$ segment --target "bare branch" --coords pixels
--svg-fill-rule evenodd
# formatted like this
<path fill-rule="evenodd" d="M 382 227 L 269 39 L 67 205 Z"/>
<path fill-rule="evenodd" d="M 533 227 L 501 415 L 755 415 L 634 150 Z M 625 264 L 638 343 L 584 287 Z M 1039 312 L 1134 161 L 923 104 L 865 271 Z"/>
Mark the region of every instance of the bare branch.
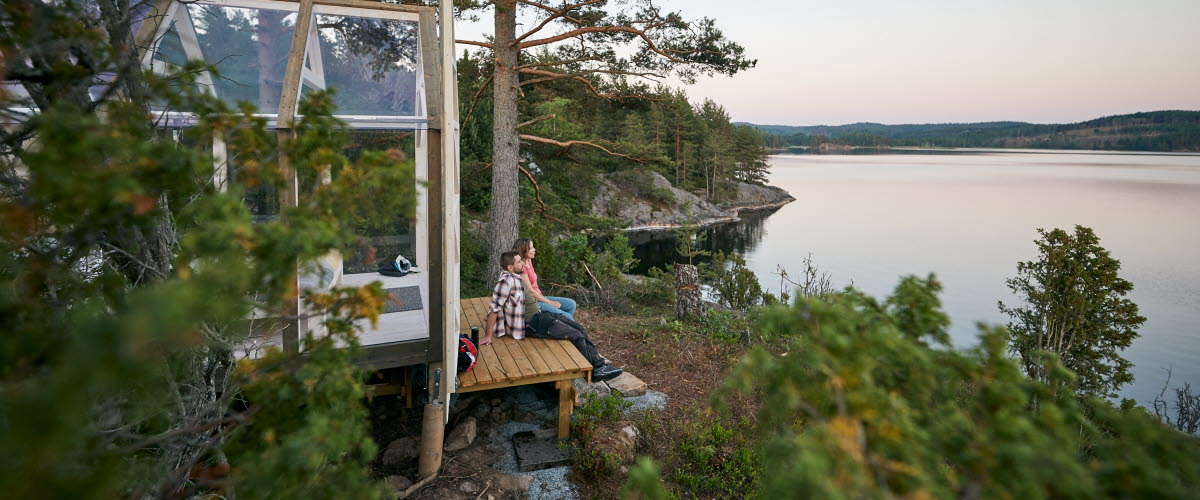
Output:
<path fill-rule="evenodd" d="M 458 43 L 470 45 L 474 45 L 489 48 L 493 48 L 493 45 L 488 43 L 469 40 L 462 40 L 456 39 L 454 43 Z"/>
<path fill-rule="evenodd" d="M 576 145 L 583 145 L 598 149 L 610 155 L 615 156 L 623 157 L 639 163 L 650 163 L 650 160 L 643 159 L 620 153 L 615 152 L 593 142 L 576 140 L 562 141 L 526 134 L 519 134 L 519 139 L 535 142 L 554 145 L 565 148 L 569 148 Z"/>
<path fill-rule="evenodd" d="M 600 2 L 606 0 L 587 0 L 583 2 L 566 6 L 558 10 L 544 20 L 537 26 L 514 40 L 510 43 L 510 47 L 516 47 L 521 41 L 538 32 L 548 24 L 556 19 L 566 16 L 567 12 L 581 7 Z M 576 24 L 579 23 L 575 20 Z"/>
<path fill-rule="evenodd" d="M 556 114 L 551 114 L 540 117 L 518 124 L 517 127 L 519 129 L 532 124 L 548 119 L 556 117 Z"/>
<path fill-rule="evenodd" d="M 518 3 L 545 10 L 554 14 L 559 14 L 561 10 L 540 3 L 527 0 L 516 0 L 516 3 Z M 582 25 L 582 21 L 578 18 L 573 18 L 565 15 L 564 18 L 578 25 Z"/>
<path fill-rule="evenodd" d="M 558 73 L 554 72 L 527 68 L 518 71 L 528 74 L 543 75 L 545 78 L 537 78 L 520 82 L 518 86 L 529 85 L 542 82 L 563 79 L 571 79 L 583 82 L 593 96 L 610 100 L 617 99 L 634 98 L 655 101 L 667 100 L 664 98 L 657 98 L 634 94 L 624 95 L 603 94 L 599 92 L 591 81 L 579 75 Z"/>
<path fill-rule="evenodd" d="M 515 67 L 519 70 L 529 68 L 541 67 L 558 66 L 581 62 L 602 60 L 603 58 L 596 56 L 590 56 L 575 59 L 542 63 L 535 63 L 525 64 Z"/>
<path fill-rule="evenodd" d="M 627 26 L 602 26 L 600 27 L 583 27 L 551 37 L 535 40 L 522 44 L 523 48 L 532 47 L 552 43 L 574 37 L 589 33 L 606 33 L 621 32 L 632 33 L 642 38 L 650 50 L 674 62 L 683 63 L 689 63 L 689 61 L 676 57 L 670 52 L 679 52 L 660 49 L 646 34 L 644 30 L 639 29 Z"/>
<path fill-rule="evenodd" d="M 547 213 L 547 207 L 540 194 L 540 186 L 528 171 L 522 166 L 518 165 L 518 167 L 531 183 L 535 190 L 535 197 L 540 207 L 538 211 L 543 217 L 549 220 L 563 224 L 573 229 L 577 229 L 577 227 Z"/>
<path fill-rule="evenodd" d="M 482 83 L 472 99 L 471 105 L 465 117 L 460 124 L 460 128 L 468 122 L 483 92 L 492 87 L 488 84 L 494 79 L 494 73 L 489 75 L 487 79 Z"/>

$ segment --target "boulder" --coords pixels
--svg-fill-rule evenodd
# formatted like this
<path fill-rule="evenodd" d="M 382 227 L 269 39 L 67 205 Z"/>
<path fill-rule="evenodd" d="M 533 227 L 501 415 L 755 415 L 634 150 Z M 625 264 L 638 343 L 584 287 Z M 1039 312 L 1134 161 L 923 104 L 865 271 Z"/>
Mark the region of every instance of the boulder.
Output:
<path fill-rule="evenodd" d="M 796 200 L 789 193 L 781 188 L 773 186 L 766 186 L 744 183 L 734 183 L 734 199 L 724 204 L 724 207 L 731 210 L 771 208 L 784 205 Z"/>
<path fill-rule="evenodd" d="M 702 225 L 737 220 L 738 211 L 745 209 L 761 209 L 778 207 L 795 200 L 782 188 L 737 182 L 729 183 L 731 199 L 719 205 L 708 202 L 703 191 L 695 193 L 674 187 L 665 177 L 653 171 L 626 171 L 599 175 L 597 186 L 592 197 L 589 209 L 593 215 L 620 219 L 627 222 L 631 228 L 658 228 L 676 226 L 687 223 Z"/>
<path fill-rule="evenodd" d="M 645 395 L 648 387 L 645 382 L 628 372 L 625 372 L 620 375 L 606 382 L 611 389 L 620 392 L 623 397 L 633 397 Z"/>
<path fill-rule="evenodd" d="M 507 491 L 527 491 L 533 483 L 533 476 L 529 474 L 523 474 L 521 475 L 502 475 L 497 477 L 495 485 L 499 489 Z"/>
<path fill-rule="evenodd" d="M 396 475 L 389 476 L 384 479 L 385 484 L 395 493 L 398 494 L 405 490 L 413 484 L 411 480 L 404 476 Z"/>
<path fill-rule="evenodd" d="M 447 437 L 444 446 L 445 451 L 457 451 L 467 447 L 475 440 L 477 429 L 477 423 L 475 417 L 467 417 L 452 430 Z"/>
<path fill-rule="evenodd" d="M 619 463 L 629 463 L 634 457 L 636 442 L 639 432 L 635 424 L 629 421 L 600 422 L 590 435 L 589 439 L 585 446 L 590 451 L 615 459 Z"/>
<path fill-rule="evenodd" d="M 384 452 L 382 460 L 382 465 L 389 467 L 395 467 L 401 465 L 406 462 L 417 458 L 419 454 L 419 443 L 417 439 L 412 437 L 403 437 L 390 442 Z"/>
<path fill-rule="evenodd" d="M 593 394 L 598 397 L 606 396 L 613 390 L 604 382 L 600 381 L 592 383 L 588 383 L 585 378 L 577 378 L 572 380 L 577 396 L 576 404 L 583 402 L 583 397 L 587 394 Z"/>

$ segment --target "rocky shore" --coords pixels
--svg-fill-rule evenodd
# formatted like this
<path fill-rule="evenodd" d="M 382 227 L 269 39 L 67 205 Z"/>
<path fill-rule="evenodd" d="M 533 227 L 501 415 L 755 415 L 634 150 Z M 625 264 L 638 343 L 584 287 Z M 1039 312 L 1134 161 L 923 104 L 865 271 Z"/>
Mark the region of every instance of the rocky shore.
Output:
<path fill-rule="evenodd" d="M 628 222 L 627 231 L 646 231 L 672 229 L 688 223 L 703 226 L 740 220 L 738 214 L 743 211 L 776 208 L 796 200 L 786 190 L 772 186 L 763 186 L 745 183 L 733 183 L 734 193 L 732 199 L 718 204 L 711 203 L 696 194 L 675 187 L 663 176 L 655 172 L 641 171 L 610 174 L 600 176 L 600 185 L 592 199 L 590 210 L 593 215 L 622 219 Z"/>

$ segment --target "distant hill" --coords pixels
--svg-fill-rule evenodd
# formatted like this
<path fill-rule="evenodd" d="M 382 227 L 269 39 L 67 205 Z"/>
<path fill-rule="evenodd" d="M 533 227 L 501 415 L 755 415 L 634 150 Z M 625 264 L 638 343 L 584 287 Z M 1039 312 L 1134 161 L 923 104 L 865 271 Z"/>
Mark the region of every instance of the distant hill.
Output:
<path fill-rule="evenodd" d="M 835 126 L 799 126 L 746 124 L 764 132 L 768 146 L 778 148 L 792 146 L 814 146 L 825 144 L 867 147 L 911 146 L 944 147 L 1032 148 L 1200 152 L 1200 111 L 1155 111 L 1104 117 L 1072 124 L 1034 124 L 1022 122 L 999 122 L 889 125 L 874 123 L 858 123 Z"/>

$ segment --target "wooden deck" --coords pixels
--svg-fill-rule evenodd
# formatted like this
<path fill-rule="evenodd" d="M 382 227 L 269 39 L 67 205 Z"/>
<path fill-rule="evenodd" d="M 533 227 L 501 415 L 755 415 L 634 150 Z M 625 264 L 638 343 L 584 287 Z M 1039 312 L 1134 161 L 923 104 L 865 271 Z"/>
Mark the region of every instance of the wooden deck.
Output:
<path fill-rule="evenodd" d="M 491 344 L 479 347 L 478 361 L 472 370 L 458 375 L 457 392 L 461 393 L 554 381 L 559 391 L 559 414 L 558 437 L 566 438 L 569 428 L 569 419 L 574 407 L 575 397 L 572 379 L 583 378 L 590 380 L 592 367 L 570 341 L 529 338 L 517 341 L 508 335 L 497 339 Z M 472 325 L 484 329 L 487 307 L 490 296 L 460 300 L 460 321 L 461 333 L 468 334 Z"/>

